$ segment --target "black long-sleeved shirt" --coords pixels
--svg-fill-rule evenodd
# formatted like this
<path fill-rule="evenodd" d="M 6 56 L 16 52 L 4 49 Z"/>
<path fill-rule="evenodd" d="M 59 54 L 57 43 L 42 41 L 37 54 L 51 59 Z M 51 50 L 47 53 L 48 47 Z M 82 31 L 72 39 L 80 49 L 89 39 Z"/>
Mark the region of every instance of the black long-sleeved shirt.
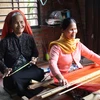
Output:
<path fill-rule="evenodd" d="M 3 74 L 3 72 L 6 67 L 11 68 L 13 67 L 13 65 L 19 57 L 21 54 L 25 57 L 27 61 L 30 61 L 32 57 L 38 57 L 38 52 L 34 39 L 31 35 L 24 33 L 19 37 L 18 37 L 13 33 L 9 35 L 5 38 L 0 41 L 0 70 Z"/>

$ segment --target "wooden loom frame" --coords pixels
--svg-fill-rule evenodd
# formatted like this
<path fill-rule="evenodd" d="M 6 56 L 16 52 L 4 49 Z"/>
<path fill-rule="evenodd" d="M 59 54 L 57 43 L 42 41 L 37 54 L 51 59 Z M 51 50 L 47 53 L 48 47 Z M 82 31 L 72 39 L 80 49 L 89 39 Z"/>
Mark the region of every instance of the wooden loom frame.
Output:
<path fill-rule="evenodd" d="M 78 87 L 92 81 L 98 78 L 100 78 L 100 66 L 96 66 L 95 64 L 91 64 L 87 66 L 82 69 L 76 70 L 76 71 L 68 74 L 67 77 L 65 74 L 66 79 L 68 79 L 70 86 L 69 87 L 75 85 L 75 86 L 64 91 L 60 93 L 57 92 L 59 92 L 67 88 L 68 88 L 68 86 L 64 85 L 66 86 L 59 86 L 53 89 L 49 90 L 45 92 L 39 93 L 41 94 L 36 95 L 37 98 L 45 99 L 45 98 L 50 96 L 56 93 L 57 93 L 59 94 L 57 95 L 61 95 Z M 89 70 L 89 73 L 86 73 L 86 75 L 83 75 L 83 77 L 73 79 L 72 77 L 71 79 L 71 75 L 73 75 L 73 73 L 75 73 L 75 74 L 81 71 L 87 71 L 85 70 Z M 33 100 L 35 99 L 31 99 L 29 100 Z M 90 70 L 91 68 L 91 72 Z M 76 85 L 77 84 L 79 85 Z"/>

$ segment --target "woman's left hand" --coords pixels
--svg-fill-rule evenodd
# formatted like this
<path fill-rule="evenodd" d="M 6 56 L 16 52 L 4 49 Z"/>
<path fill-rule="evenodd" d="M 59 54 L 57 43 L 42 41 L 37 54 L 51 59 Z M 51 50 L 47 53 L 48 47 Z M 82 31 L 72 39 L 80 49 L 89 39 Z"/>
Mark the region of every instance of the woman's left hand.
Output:
<path fill-rule="evenodd" d="M 30 62 L 30 63 L 35 64 L 36 64 L 36 63 L 38 59 L 38 57 L 32 57 L 31 61 Z"/>

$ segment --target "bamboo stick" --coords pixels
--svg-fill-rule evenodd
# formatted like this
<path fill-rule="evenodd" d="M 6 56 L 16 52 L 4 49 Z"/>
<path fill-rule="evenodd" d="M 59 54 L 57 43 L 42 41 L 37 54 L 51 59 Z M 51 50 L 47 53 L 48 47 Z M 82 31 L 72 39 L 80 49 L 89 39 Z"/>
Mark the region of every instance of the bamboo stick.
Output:
<path fill-rule="evenodd" d="M 73 85 L 81 82 L 85 80 L 87 80 L 95 76 L 100 75 L 100 70 L 98 70 L 94 72 L 84 76 L 73 81 L 68 84 Z"/>
<path fill-rule="evenodd" d="M 54 81 L 53 79 L 48 79 L 48 80 L 41 82 L 35 83 L 37 84 L 32 84 L 27 87 L 30 89 L 34 89 L 42 86 L 45 87 L 55 82 Z"/>
<path fill-rule="evenodd" d="M 79 84 L 71 88 L 60 93 L 57 94 L 60 95 L 61 95 L 68 92 L 72 90 L 85 84 L 94 80 L 98 78 L 100 78 L 100 74 L 99 76 L 93 77 L 90 79 Z"/>
<path fill-rule="evenodd" d="M 36 84 L 40 82 L 37 81 L 32 79 L 30 82 L 32 84 Z"/>
<path fill-rule="evenodd" d="M 10 76 L 16 73 L 30 64 L 30 62 L 26 64 L 15 71 L 13 72 L 8 76 Z"/>
<path fill-rule="evenodd" d="M 48 94 L 50 95 L 49 96 L 54 94 L 68 87 L 69 86 L 64 85 L 66 86 L 59 86 L 53 89 L 51 89 L 47 91 L 41 93 L 36 96 L 38 97 L 42 97 L 42 95 Z M 49 93 L 50 93 L 51 94 L 49 94 Z"/>

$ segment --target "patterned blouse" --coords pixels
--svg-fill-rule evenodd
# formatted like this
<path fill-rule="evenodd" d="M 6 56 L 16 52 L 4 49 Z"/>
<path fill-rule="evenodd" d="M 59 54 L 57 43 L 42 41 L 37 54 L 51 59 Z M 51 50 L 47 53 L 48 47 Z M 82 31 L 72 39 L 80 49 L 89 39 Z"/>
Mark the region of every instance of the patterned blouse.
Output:
<path fill-rule="evenodd" d="M 24 33 L 19 37 L 18 37 L 13 33 L 9 35 L 5 38 L 0 41 L 0 70 L 3 74 L 3 72 L 6 67 L 11 68 L 13 67 L 13 65 L 19 57 L 21 54 L 25 57 L 27 61 L 30 61 L 32 56 L 37 57 L 38 57 L 38 52 L 34 39 L 31 35 Z"/>

